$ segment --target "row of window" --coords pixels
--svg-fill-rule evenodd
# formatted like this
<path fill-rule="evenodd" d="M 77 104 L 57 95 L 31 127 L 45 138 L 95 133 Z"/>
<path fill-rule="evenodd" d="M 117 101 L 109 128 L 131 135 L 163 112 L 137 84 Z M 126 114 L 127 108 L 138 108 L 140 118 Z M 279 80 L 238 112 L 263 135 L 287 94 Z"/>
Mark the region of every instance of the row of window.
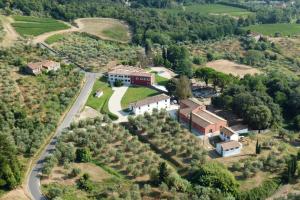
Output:
<path fill-rule="evenodd" d="M 236 148 L 227 149 L 229 150 L 223 150 L 226 151 L 231 151 L 237 149 L 239 149 L 239 147 L 234 147 Z"/>

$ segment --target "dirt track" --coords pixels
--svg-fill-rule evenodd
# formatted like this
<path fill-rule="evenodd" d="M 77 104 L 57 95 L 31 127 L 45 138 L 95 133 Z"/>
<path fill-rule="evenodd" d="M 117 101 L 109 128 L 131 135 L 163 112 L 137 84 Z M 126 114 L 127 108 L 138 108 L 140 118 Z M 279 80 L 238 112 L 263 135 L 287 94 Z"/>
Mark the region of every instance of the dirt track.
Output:
<path fill-rule="evenodd" d="M 14 20 L 10 17 L 5 16 L 1 15 L 0 18 L 1 21 L 3 26 L 4 30 L 6 33 L 4 37 L 2 43 L 1 41 L 0 46 L 5 47 L 9 47 L 13 45 L 15 41 L 19 38 L 19 35 L 11 25 L 11 24 L 13 21 Z"/>

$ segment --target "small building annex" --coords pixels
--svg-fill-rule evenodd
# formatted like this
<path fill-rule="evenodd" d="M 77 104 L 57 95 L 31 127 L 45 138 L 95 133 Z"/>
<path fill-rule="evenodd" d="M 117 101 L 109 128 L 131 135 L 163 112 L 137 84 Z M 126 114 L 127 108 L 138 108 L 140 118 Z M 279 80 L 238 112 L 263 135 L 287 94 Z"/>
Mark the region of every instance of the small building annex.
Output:
<path fill-rule="evenodd" d="M 236 155 L 240 153 L 242 148 L 242 144 L 237 141 L 231 140 L 233 141 L 227 141 L 219 143 L 217 143 L 216 150 L 222 157 L 227 157 Z"/>
<path fill-rule="evenodd" d="M 166 109 L 170 107 L 170 97 L 164 94 L 160 94 L 155 96 L 149 97 L 140 101 L 130 104 L 130 110 L 136 115 L 141 115 L 147 112 L 151 113 L 153 110 L 154 109 L 160 110 L 162 109 Z"/>
<path fill-rule="evenodd" d="M 224 119 L 205 109 L 207 107 L 197 100 L 193 98 L 189 98 L 191 99 L 182 100 L 180 103 L 179 116 L 180 120 L 186 123 L 191 124 L 191 127 L 200 133 L 204 135 L 211 135 L 215 133 L 219 133 L 222 128 L 227 126 L 227 120 Z"/>
<path fill-rule="evenodd" d="M 116 80 L 124 82 L 123 83 L 123 84 L 128 85 L 132 84 L 135 85 L 149 86 L 153 85 L 155 81 L 155 75 L 141 68 L 131 66 L 127 66 L 119 65 L 108 72 L 108 81 L 112 84 L 114 84 Z"/>
<path fill-rule="evenodd" d="M 221 139 L 221 140 L 226 141 L 232 141 L 230 140 L 238 141 L 239 139 L 239 134 L 235 132 L 235 131 L 228 127 L 222 127 L 220 131 L 220 135 L 219 135 Z"/>

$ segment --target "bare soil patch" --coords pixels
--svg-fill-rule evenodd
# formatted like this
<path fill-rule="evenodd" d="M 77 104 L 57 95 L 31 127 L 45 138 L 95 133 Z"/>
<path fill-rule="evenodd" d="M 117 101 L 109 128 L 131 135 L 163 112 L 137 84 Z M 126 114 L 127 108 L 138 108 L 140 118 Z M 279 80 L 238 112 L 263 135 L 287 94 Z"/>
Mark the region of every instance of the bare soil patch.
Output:
<path fill-rule="evenodd" d="M 102 39 L 106 40 L 110 40 L 119 42 L 126 43 L 130 40 L 131 35 L 129 30 L 129 26 L 124 22 L 119 20 L 108 18 L 79 18 L 81 19 L 76 19 L 75 22 L 78 26 L 79 27 L 81 32 L 86 32 L 86 33 L 94 35 L 101 38 Z M 106 32 L 105 31 L 112 29 L 113 30 L 120 31 L 120 29 L 122 29 L 127 32 L 125 38 L 116 39 L 111 37 L 104 33 Z"/>
<path fill-rule="evenodd" d="M 239 64 L 236 63 L 228 60 L 217 60 L 215 61 L 209 62 L 206 64 L 207 66 L 216 70 L 222 72 L 226 74 L 231 74 L 235 76 L 243 77 L 247 74 L 248 74 L 252 75 L 261 73 L 259 70 L 250 66 Z"/>
<path fill-rule="evenodd" d="M 30 199 L 25 193 L 24 189 L 22 188 L 18 188 L 16 189 L 11 191 L 6 194 L 2 197 L 1 196 L 0 200 L 30 200 Z"/>
<path fill-rule="evenodd" d="M 99 112 L 96 110 L 88 106 L 85 106 L 85 107 L 81 113 L 80 113 L 78 117 L 77 115 L 75 120 L 76 122 L 82 120 L 88 119 L 92 119 L 98 117 L 102 116 L 101 115 L 100 112 Z"/>
<path fill-rule="evenodd" d="M 58 182 L 58 183 L 62 183 L 65 185 L 74 185 L 76 181 L 82 174 L 87 173 L 90 175 L 92 181 L 99 182 L 109 178 L 111 176 L 101 168 L 94 164 L 90 163 L 73 163 L 69 169 L 65 169 L 61 166 L 54 167 L 52 171 L 50 176 L 48 178 L 41 180 L 42 184 L 48 184 Z M 68 175 L 71 171 L 73 168 L 77 168 L 81 169 L 81 174 L 78 176 L 74 178 L 69 178 Z"/>

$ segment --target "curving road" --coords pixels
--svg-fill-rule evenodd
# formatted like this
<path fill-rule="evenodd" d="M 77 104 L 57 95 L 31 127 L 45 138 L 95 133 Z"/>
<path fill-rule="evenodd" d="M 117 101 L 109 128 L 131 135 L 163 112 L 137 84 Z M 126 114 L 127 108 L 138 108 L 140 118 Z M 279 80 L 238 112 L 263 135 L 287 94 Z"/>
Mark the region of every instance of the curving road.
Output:
<path fill-rule="evenodd" d="M 82 108 L 85 104 L 95 82 L 97 78 L 101 76 L 101 74 L 91 73 L 86 72 L 85 77 L 86 81 L 79 95 L 69 111 L 65 116 L 65 117 L 62 122 L 58 127 L 54 136 L 46 147 L 35 165 L 30 173 L 28 180 L 27 187 L 32 199 L 35 200 L 46 200 L 46 197 L 44 197 L 41 191 L 40 184 L 40 179 L 39 175 L 43 166 L 43 162 L 46 157 L 50 154 L 52 153 L 55 148 L 55 147 L 57 140 L 56 138 L 61 134 L 62 130 L 68 127 L 71 123 L 75 117 L 76 114 L 79 113 Z"/>

